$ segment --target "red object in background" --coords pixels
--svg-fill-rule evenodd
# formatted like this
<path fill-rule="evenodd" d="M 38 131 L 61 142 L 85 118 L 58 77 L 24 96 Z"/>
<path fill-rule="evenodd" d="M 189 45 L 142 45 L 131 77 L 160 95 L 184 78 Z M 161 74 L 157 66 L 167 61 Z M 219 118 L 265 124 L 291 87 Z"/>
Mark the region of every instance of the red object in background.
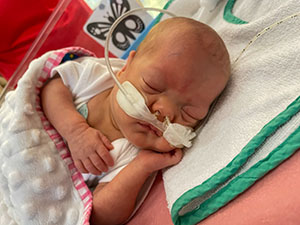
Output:
<path fill-rule="evenodd" d="M 68 4 L 63 13 L 53 28 L 51 32 L 44 43 L 39 50 L 38 55 L 40 55 L 50 50 L 64 48 L 62 47 L 78 46 L 82 47 L 91 51 L 99 57 L 104 57 L 104 47 L 99 44 L 92 38 L 85 33 L 83 29 L 84 25 L 89 18 L 92 13 L 92 11 L 86 4 L 83 0 L 61 0 L 61 2 L 65 2 L 70 1 L 70 4 Z M 114 57 L 113 54 L 109 56 Z"/>
<path fill-rule="evenodd" d="M 1 31 L 0 42 L 0 74 L 9 79 L 13 74 L 13 80 L 10 84 L 13 88 L 28 66 L 30 61 L 48 51 L 71 46 L 78 46 L 83 47 L 93 52 L 99 57 L 104 57 L 104 48 L 91 38 L 82 29 L 92 12 L 83 0 L 42 0 L 38 1 L 32 0 L 23 1 L 19 0 L 0 0 L 0 27 Z"/>
<path fill-rule="evenodd" d="M 27 1 L 19 0 L 0 0 L 0 28 L 1 32 L 0 41 L 0 72 L 5 78 L 9 78 L 15 70 L 28 50 L 56 6 L 59 0 L 25 0 Z"/>

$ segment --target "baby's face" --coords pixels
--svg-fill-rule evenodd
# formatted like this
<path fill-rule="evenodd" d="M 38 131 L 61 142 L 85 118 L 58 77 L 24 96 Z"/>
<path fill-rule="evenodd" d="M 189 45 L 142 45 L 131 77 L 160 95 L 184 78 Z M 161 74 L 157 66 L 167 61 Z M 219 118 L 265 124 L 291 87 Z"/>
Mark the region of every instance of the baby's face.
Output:
<path fill-rule="evenodd" d="M 158 54 L 147 57 L 140 56 L 133 60 L 135 52 L 131 53 L 126 66 L 118 75 L 120 83 L 127 81 L 131 82 L 145 98 L 147 106 L 152 113 L 159 112 L 158 120 L 163 121 L 167 115 L 171 122 L 193 127 L 201 120 L 205 117 L 213 100 L 218 96 L 225 86 L 227 82 L 226 76 L 218 74 L 218 69 L 214 67 L 204 54 L 192 54 L 188 57 L 166 53 L 163 50 L 162 54 Z M 118 104 L 115 97 L 118 88 L 114 86 L 112 101 L 112 111 L 113 117 L 118 127 L 126 138 L 131 142 L 137 146 L 144 149 L 152 149 L 163 152 L 173 149 L 162 136 L 162 133 L 152 126 L 142 121 L 132 118 L 125 114 Z"/>

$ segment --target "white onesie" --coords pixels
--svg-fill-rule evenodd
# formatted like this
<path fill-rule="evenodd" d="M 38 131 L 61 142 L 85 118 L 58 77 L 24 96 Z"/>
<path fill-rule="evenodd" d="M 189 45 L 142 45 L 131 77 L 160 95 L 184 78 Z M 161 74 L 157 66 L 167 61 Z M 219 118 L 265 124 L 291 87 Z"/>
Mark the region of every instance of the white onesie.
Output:
<path fill-rule="evenodd" d="M 110 88 L 115 84 L 106 67 L 104 58 L 86 57 L 82 57 L 75 60 L 68 61 L 56 67 L 52 70 L 51 77 L 58 73 L 62 79 L 64 84 L 68 87 L 72 94 L 75 106 L 77 110 L 86 103 L 94 96 Z M 138 148 L 133 145 L 126 138 L 121 138 L 112 142 L 114 149 L 110 152 L 114 162 L 114 166 L 108 169 L 109 171 L 99 176 L 97 176 L 90 174 L 83 174 L 85 181 L 89 187 L 93 187 L 97 185 L 98 182 L 108 182 L 112 180 L 129 162 L 135 158 L 138 152 Z M 114 71 L 118 71 L 125 65 L 125 61 L 120 59 L 111 59 L 111 64 Z"/>

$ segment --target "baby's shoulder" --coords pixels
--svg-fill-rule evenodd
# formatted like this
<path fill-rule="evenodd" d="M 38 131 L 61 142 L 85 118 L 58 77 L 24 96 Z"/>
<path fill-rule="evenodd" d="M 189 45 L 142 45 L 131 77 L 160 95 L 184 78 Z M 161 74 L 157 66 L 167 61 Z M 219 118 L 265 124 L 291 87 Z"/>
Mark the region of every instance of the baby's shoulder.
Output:
<path fill-rule="evenodd" d="M 90 65 L 105 66 L 103 67 L 107 68 L 105 58 L 102 57 L 100 58 L 92 56 L 83 56 L 74 60 L 74 61 L 83 65 Z M 118 66 L 122 67 L 126 62 L 127 61 L 119 58 L 109 58 L 109 61 L 112 67 L 118 67 Z"/>

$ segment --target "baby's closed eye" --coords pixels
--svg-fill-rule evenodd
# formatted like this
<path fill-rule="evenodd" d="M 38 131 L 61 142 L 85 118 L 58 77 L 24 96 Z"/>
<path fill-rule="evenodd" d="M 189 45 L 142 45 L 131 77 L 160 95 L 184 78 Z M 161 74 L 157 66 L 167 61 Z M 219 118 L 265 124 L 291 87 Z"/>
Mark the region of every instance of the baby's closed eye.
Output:
<path fill-rule="evenodd" d="M 162 91 L 157 88 L 152 84 L 147 83 L 143 78 L 143 83 L 142 87 L 145 92 L 149 94 L 155 94 L 162 93 L 160 92 Z"/>
<path fill-rule="evenodd" d="M 191 122 L 192 123 L 197 121 L 199 120 L 195 118 L 183 109 L 181 109 L 181 115 L 184 121 L 185 120 L 187 122 Z"/>

